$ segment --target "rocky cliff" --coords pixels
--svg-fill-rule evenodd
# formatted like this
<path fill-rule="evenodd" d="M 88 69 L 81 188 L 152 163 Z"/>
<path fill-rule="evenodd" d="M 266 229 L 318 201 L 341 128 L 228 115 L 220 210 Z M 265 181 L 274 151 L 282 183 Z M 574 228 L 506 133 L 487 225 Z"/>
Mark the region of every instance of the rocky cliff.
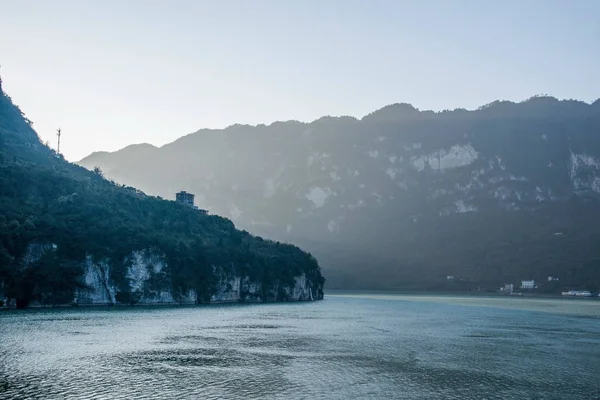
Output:
<path fill-rule="evenodd" d="M 148 249 L 140 251 L 134 251 L 123 259 L 123 264 L 115 265 L 108 260 L 95 260 L 89 254 L 81 264 L 82 276 L 82 286 L 75 290 L 73 301 L 62 305 L 120 305 L 185 304 L 197 304 L 204 301 L 196 290 L 190 289 L 183 293 L 174 293 L 169 275 L 170 270 L 165 257 L 154 250 Z M 322 298 L 322 285 L 313 283 L 303 274 L 294 278 L 293 284 L 287 285 L 280 283 L 276 286 L 267 290 L 266 296 L 259 280 L 252 280 L 247 276 L 232 275 L 219 266 L 213 266 L 215 274 L 219 277 L 216 287 L 209 300 L 214 303 L 231 302 L 275 301 L 308 301 Z M 19 264 L 22 269 L 34 268 L 42 258 L 57 251 L 57 245 L 48 243 L 44 244 L 35 243 L 29 245 Z M 115 280 L 111 269 L 119 268 L 126 264 L 125 271 L 126 282 L 124 286 Z M 16 299 L 7 297 L 0 285 L 0 299 L 5 307 L 14 307 Z M 30 306 L 51 305 L 61 305 L 47 299 L 31 302 Z"/>

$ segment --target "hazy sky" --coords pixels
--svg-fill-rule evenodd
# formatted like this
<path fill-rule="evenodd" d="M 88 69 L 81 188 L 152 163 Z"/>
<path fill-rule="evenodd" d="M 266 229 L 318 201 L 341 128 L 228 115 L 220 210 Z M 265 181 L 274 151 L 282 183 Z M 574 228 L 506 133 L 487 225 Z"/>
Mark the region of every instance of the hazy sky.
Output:
<path fill-rule="evenodd" d="M 324 115 L 353 115 L 359 117 L 392 102 L 409 102 L 421 109 L 474 108 L 497 99 L 521 100 L 540 93 L 590 102 L 600 97 L 600 0 L 497 0 L 384 1 L 370 0 L 214 0 L 210 1 L 92 0 L 0 0 L 0 63 L 5 89 L 33 122 L 42 139 L 56 145 L 55 129 L 62 126 L 62 150 L 68 160 L 77 160 L 96 150 L 115 150 L 132 143 L 148 142 L 159 146 L 203 127 L 218 128 L 239 122 L 253 124 L 292 119 L 309 121 Z"/>

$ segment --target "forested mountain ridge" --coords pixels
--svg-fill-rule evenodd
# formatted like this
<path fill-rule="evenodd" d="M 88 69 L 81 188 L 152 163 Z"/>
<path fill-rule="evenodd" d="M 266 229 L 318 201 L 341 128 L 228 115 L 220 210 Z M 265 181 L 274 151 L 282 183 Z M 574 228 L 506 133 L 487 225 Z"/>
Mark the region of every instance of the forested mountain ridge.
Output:
<path fill-rule="evenodd" d="M 420 111 L 408 104 L 389 105 L 360 119 L 349 117 L 324 117 L 310 123 L 291 121 L 255 126 L 235 125 L 222 130 L 201 130 L 159 148 L 144 146 L 147 158 L 140 157 L 138 145 L 113 153 L 94 153 L 79 162 L 86 167 L 100 166 L 110 177 L 157 195 L 168 196 L 183 186 L 196 193 L 199 206 L 230 217 L 236 224 L 272 238 L 294 240 L 318 256 L 327 275 L 330 287 L 379 289 L 448 287 L 447 275 L 456 276 L 453 287 L 491 287 L 524 279 L 546 280 L 547 276 L 560 276 L 560 285 L 596 288 L 600 282 L 600 228 L 596 222 L 600 216 L 600 101 L 591 103 L 540 96 L 519 103 L 497 101 L 472 111 L 462 109 L 440 112 Z"/>
<path fill-rule="evenodd" d="M 9 304 L 24 307 L 31 304 L 71 304 L 197 303 L 214 301 L 277 300 L 305 300 L 322 298 L 323 279 L 316 259 L 293 245 L 265 240 L 236 229 L 231 221 L 215 215 L 205 215 L 187 206 L 147 195 L 136 189 L 113 183 L 102 176 L 70 163 L 41 143 L 31 124 L 3 91 L 0 84 L 0 306 Z"/>

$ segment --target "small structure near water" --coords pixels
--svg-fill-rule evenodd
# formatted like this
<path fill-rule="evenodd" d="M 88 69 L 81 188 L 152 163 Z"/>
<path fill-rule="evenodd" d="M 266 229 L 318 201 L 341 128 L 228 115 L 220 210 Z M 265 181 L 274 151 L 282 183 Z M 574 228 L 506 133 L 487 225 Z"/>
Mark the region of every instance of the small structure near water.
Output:
<path fill-rule="evenodd" d="M 511 293 L 514 291 L 514 284 L 504 284 L 504 286 L 500 288 L 501 293 L 502 292 Z"/>
<path fill-rule="evenodd" d="M 532 289 L 536 288 L 535 284 L 535 280 L 522 280 L 521 283 L 521 288 L 524 289 Z"/>
<path fill-rule="evenodd" d="M 570 290 L 568 291 L 564 291 L 561 293 L 563 296 L 567 296 L 586 297 L 591 297 L 592 295 L 592 293 L 590 291 L 586 290 Z"/>

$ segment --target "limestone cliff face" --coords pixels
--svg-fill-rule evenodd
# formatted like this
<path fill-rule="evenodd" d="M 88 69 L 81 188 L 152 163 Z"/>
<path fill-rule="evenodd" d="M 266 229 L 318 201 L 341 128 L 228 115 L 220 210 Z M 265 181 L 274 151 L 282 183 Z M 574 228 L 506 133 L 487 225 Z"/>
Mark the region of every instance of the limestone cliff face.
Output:
<path fill-rule="evenodd" d="M 196 304 L 202 302 L 196 290 L 190 289 L 182 293 L 174 293 L 171 284 L 169 267 L 164 256 L 151 249 L 131 252 L 118 266 L 108 260 L 96 260 L 88 255 L 82 265 L 81 280 L 85 287 L 74 291 L 73 303 L 78 305 L 165 304 Z M 247 277 L 226 274 L 219 266 L 212 266 L 216 276 L 220 277 L 215 289 L 211 295 L 209 302 L 276 301 L 280 300 L 293 301 L 310 301 L 322 298 L 322 286 L 309 280 L 305 274 L 295 277 L 293 287 L 279 283 L 270 289 L 264 291 L 261 282 L 251 280 Z M 35 243 L 30 245 L 20 263 L 23 268 L 29 267 L 36 262 L 44 255 L 57 250 L 56 245 Z M 0 286 L 0 299 L 6 307 L 12 305 Z M 116 276 L 124 277 L 120 282 Z"/>

